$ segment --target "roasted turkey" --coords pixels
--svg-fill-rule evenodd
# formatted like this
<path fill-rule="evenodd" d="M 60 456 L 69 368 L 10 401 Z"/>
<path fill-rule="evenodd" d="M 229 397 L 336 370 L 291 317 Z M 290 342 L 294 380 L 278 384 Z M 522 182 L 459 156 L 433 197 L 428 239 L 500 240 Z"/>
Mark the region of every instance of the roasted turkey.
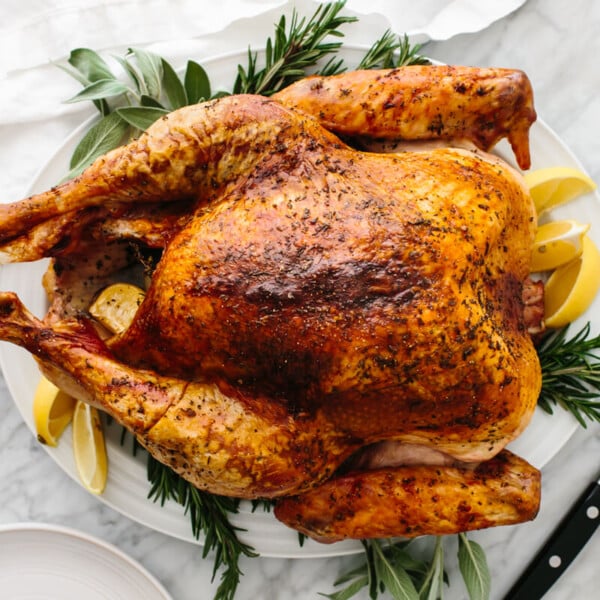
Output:
<path fill-rule="evenodd" d="M 202 490 L 243 498 L 275 498 L 277 518 L 319 540 L 441 534 L 533 519 L 539 504 L 539 472 L 504 448 L 528 426 L 540 389 L 540 367 L 525 317 L 523 296 L 536 222 L 532 201 L 517 170 L 485 151 L 507 136 L 522 168 L 529 166 L 528 130 L 535 117 L 530 84 L 523 73 L 512 70 L 425 66 L 307 78 L 270 98 L 248 95 L 231 96 L 181 109 L 156 122 L 143 136 L 95 161 L 83 174 L 44 193 L 0 207 L 0 254 L 5 263 L 53 257 L 44 281 L 51 305 L 43 321 L 31 315 L 12 292 L 0 293 L 0 338 L 27 347 L 49 379 L 71 394 L 101 408 L 134 433 L 151 454 Z M 98 288 L 154 260 L 147 294 L 128 330 L 105 341 L 86 309 Z M 437 141 L 435 148 L 410 147 L 410 142 Z"/>

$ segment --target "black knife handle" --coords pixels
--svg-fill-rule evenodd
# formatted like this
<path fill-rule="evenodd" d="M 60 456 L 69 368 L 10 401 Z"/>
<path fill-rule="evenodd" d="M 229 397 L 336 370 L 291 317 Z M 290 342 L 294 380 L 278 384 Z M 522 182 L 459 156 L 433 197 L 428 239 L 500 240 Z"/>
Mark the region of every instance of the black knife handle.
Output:
<path fill-rule="evenodd" d="M 593 482 L 583 493 L 575 503 L 548 540 L 506 596 L 504 600 L 539 600 L 562 574 L 591 537 L 600 523 L 600 482 Z"/>

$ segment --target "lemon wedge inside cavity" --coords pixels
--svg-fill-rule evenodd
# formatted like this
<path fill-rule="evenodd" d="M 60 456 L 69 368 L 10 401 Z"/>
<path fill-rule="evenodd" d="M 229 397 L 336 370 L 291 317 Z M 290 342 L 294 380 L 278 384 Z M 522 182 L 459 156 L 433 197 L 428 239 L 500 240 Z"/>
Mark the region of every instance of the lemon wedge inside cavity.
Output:
<path fill-rule="evenodd" d="M 538 228 L 534 242 L 532 253 L 531 271 L 536 272 L 554 269 L 580 256 L 582 252 L 584 236 L 590 228 L 590 224 L 584 224 L 571 220 L 549 222 Z"/>
<path fill-rule="evenodd" d="M 103 428 L 97 409 L 85 403 L 78 401 L 75 408 L 73 419 L 73 449 L 76 465 L 80 480 L 85 488 L 92 493 L 100 494 L 104 491 L 107 479 L 108 465 Z"/>
<path fill-rule="evenodd" d="M 33 403 L 33 410 L 34 422 L 38 439 L 42 443 L 55 447 L 64 430 L 72 419 L 76 400 L 62 391 L 44 377 L 42 377 L 35 392 Z"/>
<path fill-rule="evenodd" d="M 596 246 L 586 234 L 582 241 L 582 253 L 580 257 L 556 269 L 549 278 L 545 287 L 545 322 L 548 327 L 557 328 L 565 326 L 583 314 L 590 306 L 600 288 L 600 252 Z"/>
<path fill-rule="evenodd" d="M 538 214 L 557 206 L 565 203 L 596 189 L 596 183 L 589 177 L 578 169 L 570 167 L 557 167 L 541 168 L 524 174 L 528 186 Z"/>
<path fill-rule="evenodd" d="M 128 328 L 145 296 L 145 292 L 140 288 L 134 285 L 125 283 L 116 283 L 107 287 L 100 292 L 92 304 L 89 309 L 90 314 L 96 318 L 104 327 L 114 334 L 120 334 Z"/>

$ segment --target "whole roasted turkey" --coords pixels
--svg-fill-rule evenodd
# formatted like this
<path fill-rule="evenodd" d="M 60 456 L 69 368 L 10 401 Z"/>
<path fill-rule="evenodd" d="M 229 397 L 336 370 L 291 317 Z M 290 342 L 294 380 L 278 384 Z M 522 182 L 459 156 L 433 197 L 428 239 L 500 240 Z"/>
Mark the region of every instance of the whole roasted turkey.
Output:
<path fill-rule="evenodd" d="M 138 139 L 103 156 L 78 177 L 41 194 L 0 207 L 0 253 L 4 263 L 54 257 L 43 282 L 51 300 L 47 316 L 38 321 L 10 291 L 0 294 L 0 338 L 26 347 L 36 358 L 44 374 L 66 391 L 106 411 L 135 434 L 149 452 L 199 488 L 242 498 L 277 498 L 276 517 L 319 540 L 449 533 L 533 519 L 539 503 L 539 471 L 503 448 L 527 426 L 540 391 L 540 367 L 528 329 L 523 298 L 536 222 L 533 204 L 517 171 L 485 152 L 506 136 L 522 169 L 529 166 L 528 130 L 535 118 L 530 85 L 524 73 L 513 70 L 426 66 L 308 78 L 271 97 L 232 96 L 180 109 L 156 123 Z M 97 290 L 149 256 L 156 262 L 145 298 L 129 328 L 108 343 L 100 337 L 86 309 Z M 434 147 L 410 144 L 435 141 Z"/>

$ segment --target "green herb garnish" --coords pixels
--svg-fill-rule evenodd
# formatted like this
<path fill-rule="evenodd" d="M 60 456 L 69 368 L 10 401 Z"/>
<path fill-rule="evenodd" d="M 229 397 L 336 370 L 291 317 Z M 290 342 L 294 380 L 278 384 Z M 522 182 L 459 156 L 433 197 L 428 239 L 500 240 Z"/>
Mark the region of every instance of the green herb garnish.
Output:
<path fill-rule="evenodd" d="M 236 533 L 239 529 L 233 526 L 229 519 L 229 515 L 238 511 L 239 499 L 215 495 L 199 490 L 161 463 L 148 454 L 147 465 L 147 474 L 152 486 L 147 497 L 163 505 L 167 500 L 172 500 L 184 507 L 190 519 L 193 535 L 199 540 L 200 534 L 204 536 L 202 557 L 206 558 L 214 549 L 213 580 L 219 570 L 222 569 L 220 581 L 214 599 L 225 600 L 233 600 L 240 578 L 243 574 L 239 568 L 239 560 L 242 555 L 253 557 L 258 556 L 253 548 L 241 542 Z"/>
<path fill-rule="evenodd" d="M 468 540 L 466 533 L 458 533 L 458 540 L 459 544 L 458 553 L 459 568 L 468 591 L 470 600 L 483 600 L 489 598 L 491 586 L 491 579 L 484 551 L 478 543 Z"/>
<path fill-rule="evenodd" d="M 307 75 L 307 69 L 314 66 L 325 57 L 338 51 L 343 42 L 324 41 L 328 36 L 343 37 L 340 27 L 345 24 L 355 22 L 356 17 L 340 16 L 340 12 L 346 2 L 336 2 L 321 5 L 310 19 L 300 19 L 294 10 L 288 30 L 286 32 L 286 18 L 282 16 L 275 30 L 274 40 L 267 39 L 265 51 L 265 65 L 262 69 L 257 69 L 257 54 L 248 50 L 248 67 L 238 66 L 238 75 L 233 87 L 233 93 L 250 93 L 270 95 Z M 343 60 L 329 62 L 319 69 L 319 73 L 329 75 L 342 71 Z"/>
<path fill-rule="evenodd" d="M 430 60 L 418 54 L 422 45 L 411 45 L 407 35 L 402 36 L 398 36 L 388 31 L 375 43 L 365 55 L 357 67 L 357 69 L 384 69 L 395 68 L 407 65 L 420 65 L 431 64 Z"/>
<path fill-rule="evenodd" d="M 363 562 L 338 578 L 334 583 L 335 586 L 346 585 L 343 589 L 331 594 L 321 594 L 331 600 L 348 600 L 365 588 L 369 589 L 369 598 L 375 600 L 382 594 L 387 592 L 394 600 L 436 600 L 443 597 L 443 588 L 448 582 L 444 567 L 444 546 L 454 538 L 458 539 L 458 563 L 470 600 L 485 600 L 489 598 L 491 579 L 484 552 L 480 545 L 469 539 L 466 534 L 462 533 L 455 536 L 431 536 L 427 541 L 434 540 L 433 547 L 429 549 L 429 559 L 417 559 L 410 551 L 416 540 L 395 542 L 390 540 L 369 540 L 363 541 L 365 553 Z"/>
<path fill-rule="evenodd" d="M 573 414 L 583 428 L 587 427 L 586 418 L 591 421 L 600 422 L 600 351 L 600 335 L 590 338 L 590 325 L 588 322 L 573 338 L 567 339 L 568 327 L 551 333 L 544 337 L 538 347 L 538 352 L 542 369 L 542 387 L 538 402 L 538 406 L 551 415 L 555 406 L 559 406 Z"/>

